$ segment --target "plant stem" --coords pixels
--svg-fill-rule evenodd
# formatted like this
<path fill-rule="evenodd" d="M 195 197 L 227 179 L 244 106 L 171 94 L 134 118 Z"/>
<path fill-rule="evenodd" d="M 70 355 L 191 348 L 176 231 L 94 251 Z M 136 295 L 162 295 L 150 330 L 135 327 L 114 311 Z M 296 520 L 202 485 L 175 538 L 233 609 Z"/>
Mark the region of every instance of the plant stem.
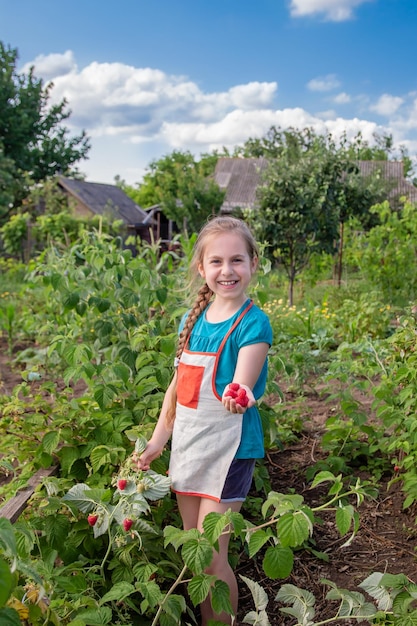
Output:
<path fill-rule="evenodd" d="M 112 545 L 112 538 L 110 529 L 110 525 L 109 523 L 108 534 L 108 539 L 109 537 L 108 545 L 107 549 L 101 564 L 100 567 L 100 571 L 103 579 L 105 578 L 104 573 L 104 566 L 107 559 L 110 553 Z"/>
<path fill-rule="evenodd" d="M 186 564 L 181 571 L 179 575 L 165 595 L 165 596 L 159 607 L 153 620 L 151 626 L 156 626 L 160 615 L 163 609 L 164 604 L 166 600 L 173 592 L 176 588 L 181 582 L 187 570 Z"/>

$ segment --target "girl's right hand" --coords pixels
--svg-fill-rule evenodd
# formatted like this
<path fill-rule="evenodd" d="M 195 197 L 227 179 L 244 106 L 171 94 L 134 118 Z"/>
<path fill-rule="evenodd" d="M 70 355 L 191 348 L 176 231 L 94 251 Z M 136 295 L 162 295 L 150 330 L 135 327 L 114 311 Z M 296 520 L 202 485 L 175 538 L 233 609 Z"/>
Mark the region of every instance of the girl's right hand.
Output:
<path fill-rule="evenodd" d="M 149 441 L 145 449 L 138 458 L 134 453 L 133 458 L 134 462 L 136 462 L 138 470 L 146 471 L 150 469 L 150 465 L 152 461 L 161 456 L 163 450 L 160 446 Z"/>

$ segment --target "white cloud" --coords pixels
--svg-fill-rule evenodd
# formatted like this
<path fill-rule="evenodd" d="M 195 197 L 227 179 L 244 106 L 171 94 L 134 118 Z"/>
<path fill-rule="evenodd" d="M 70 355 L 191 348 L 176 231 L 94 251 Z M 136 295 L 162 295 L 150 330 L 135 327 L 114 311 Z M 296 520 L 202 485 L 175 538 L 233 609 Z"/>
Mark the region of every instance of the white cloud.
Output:
<path fill-rule="evenodd" d="M 57 103 L 66 97 L 72 112 L 65 125 L 75 133 L 85 130 L 93 142 L 88 161 L 78 164 L 90 180 L 98 182 L 112 182 L 117 173 L 131 185 L 139 181 L 150 162 L 176 150 L 190 151 L 196 155 L 225 147 L 232 150 L 250 138 L 263 137 L 272 125 L 283 128 L 312 128 L 319 133 L 331 132 L 336 138 L 346 133 L 352 138 L 360 131 L 365 140 L 372 142 L 375 134 L 393 134 L 394 140 L 406 138 L 412 142 L 414 132 L 417 142 L 417 99 L 410 107 L 407 118 L 396 115 L 395 123 L 382 127 L 371 121 L 354 117 L 347 119 L 341 118 L 335 105 L 348 103 L 349 95 L 340 93 L 331 99 L 335 110 L 313 114 L 301 107 L 278 109 L 275 102 L 278 87 L 276 82 L 253 82 L 233 86 L 223 92 L 205 92 L 195 83 L 186 77 L 169 75 L 157 69 L 135 67 L 118 63 L 92 63 L 79 71 L 71 51 L 64 54 L 41 57 L 34 63 L 36 76 L 44 77 L 46 71 L 55 84 L 50 99 Z M 310 89 L 323 93 L 336 88 L 340 83 L 333 74 L 310 81 Z M 384 95 L 377 104 L 388 112 L 388 105 L 400 107 L 400 99 Z M 361 105 L 360 98 L 355 98 L 351 104 Z M 49 74 L 54 66 L 57 72 L 54 77 Z"/>
<path fill-rule="evenodd" d="M 313 16 L 317 14 L 323 14 L 326 20 L 339 22 L 353 18 L 353 9 L 361 4 L 374 0 L 291 0 L 290 9 L 292 17 L 296 17 Z"/>
<path fill-rule="evenodd" d="M 323 77 L 318 77 L 311 80 L 307 83 L 307 87 L 310 91 L 325 92 L 334 90 L 340 86 L 340 82 L 334 74 L 329 74 Z"/>
<path fill-rule="evenodd" d="M 348 93 L 347 95 L 345 92 L 342 92 L 338 94 L 333 98 L 333 102 L 336 104 L 347 104 L 351 102 L 351 98 Z"/>
<path fill-rule="evenodd" d="M 77 66 L 75 62 L 74 56 L 72 51 L 68 50 L 62 54 L 38 55 L 34 61 L 24 65 L 22 69 L 22 73 L 27 73 L 32 65 L 36 67 L 36 75 L 41 76 L 46 81 L 48 81 L 59 76 L 63 76 L 77 71 Z"/>
<path fill-rule="evenodd" d="M 378 100 L 376 104 L 370 106 L 370 110 L 374 111 L 380 115 L 386 116 L 390 116 L 394 114 L 400 108 L 404 101 L 403 98 L 394 96 L 387 94 L 383 94 Z"/>

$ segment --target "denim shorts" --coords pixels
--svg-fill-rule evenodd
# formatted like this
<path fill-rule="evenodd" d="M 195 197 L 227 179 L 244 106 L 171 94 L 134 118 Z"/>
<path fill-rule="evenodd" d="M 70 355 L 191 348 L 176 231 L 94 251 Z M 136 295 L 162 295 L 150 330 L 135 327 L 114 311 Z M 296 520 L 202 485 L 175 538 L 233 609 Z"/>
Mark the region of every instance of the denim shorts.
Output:
<path fill-rule="evenodd" d="M 256 460 L 254 459 L 234 459 L 229 469 L 220 499 L 221 502 L 237 502 L 245 500 L 251 486 Z"/>

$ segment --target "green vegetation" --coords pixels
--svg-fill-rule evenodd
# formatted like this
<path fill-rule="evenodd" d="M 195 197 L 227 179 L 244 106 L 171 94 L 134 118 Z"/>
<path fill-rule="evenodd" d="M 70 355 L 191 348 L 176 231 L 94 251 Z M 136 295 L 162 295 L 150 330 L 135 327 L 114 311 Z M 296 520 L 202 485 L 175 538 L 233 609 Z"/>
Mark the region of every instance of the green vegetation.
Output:
<path fill-rule="evenodd" d="M 267 577 L 284 580 L 292 571 L 294 550 L 314 551 L 313 533 L 323 511 L 334 511 L 334 525 L 349 544 L 360 527 L 360 503 L 376 494 L 381 473 L 390 472 L 404 491 L 404 508 L 417 502 L 417 443 L 415 437 L 415 319 L 411 302 L 403 306 L 410 279 L 405 268 L 394 300 L 388 301 L 370 282 L 367 272 L 366 235 L 346 250 L 352 281 L 338 288 L 328 278 L 329 262 L 316 262 L 316 284 L 311 271 L 301 274 L 296 284 L 295 305 L 288 305 L 284 278 L 264 262 L 251 295 L 269 314 L 274 331 L 267 392 L 260 406 L 268 450 L 295 440 L 304 428 L 296 404 L 311 385 L 329 386 L 340 408 L 327 422 L 322 445 L 328 456 L 308 469 L 309 484 L 327 489 L 318 505 L 310 508 L 300 494 L 273 492 L 263 464 L 255 474 L 259 501 L 250 500 L 242 513 L 207 517 L 203 533 L 180 530 L 180 521 L 166 480 L 167 452 L 153 464 L 152 473 L 133 472 L 130 460 L 134 447 L 139 450 L 153 429 L 170 376 L 178 322 L 185 308 L 182 297 L 192 240 L 182 240 L 183 255 L 160 251 L 157 245 L 141 245 L 137 255 L 116 245 L 109 235 L 86 230 L 74 246 L 48 249 L 28 267 L 13 262 L 3 263 L 0 305 L 0 329 L 8 346 L 12 365 L 22 373 L 22 381 L 10 395 L 0 395 L 2 440 L 7 454 L 1 458 L 1 471 L 13 479 L 0 490 L 6 499 L 24 485 L 36 469 L 59 465 L 59 475 L 46 479 L 15 526 L 0 519 L 1 617 L 13 624 L 61 624 L 69 626 L 96 624 L 180 624 L 209 593 L 216 610 L 230 610 L 227 587 L 204 573 L 219 535 L 230 526 L 234 535 L 231 559 L 236 559 L 243 548 L 252 559 L 262 550 L 262 566 Z M 361 616 L 366 623 L 404 624 L 400 619 L 415 619 L 415 590 L 406 577 L 376 574 L 362 583 L 375 605 L 353 590 L 340 590 L 329 581 L 328 599 L 341 601 L 335 619 Z M 314 595 L 284 583 L 275 599 L 283 612 L 297 618 L 299 624 L 321 624 L 314 621 Z M 254 600 L 254 611 L 246 623 L 266 623 L 268 599 L 257 582 L 246 580 Z M 371 422 L 355 396 L 355 388 L 371 396 L 376 417 Z M 367 237 L 386 240 L 393 226 L 382 221 Z M 406 209 L 398 219 L 412 236 L 413 211 Z M 286 406 L 280 384 L 294 391 L 294 405 Z M 365 470 L 372 479 L 363 482 L 355 474 Z M 361 258 L 361 272 L 353 263 Z"/>

